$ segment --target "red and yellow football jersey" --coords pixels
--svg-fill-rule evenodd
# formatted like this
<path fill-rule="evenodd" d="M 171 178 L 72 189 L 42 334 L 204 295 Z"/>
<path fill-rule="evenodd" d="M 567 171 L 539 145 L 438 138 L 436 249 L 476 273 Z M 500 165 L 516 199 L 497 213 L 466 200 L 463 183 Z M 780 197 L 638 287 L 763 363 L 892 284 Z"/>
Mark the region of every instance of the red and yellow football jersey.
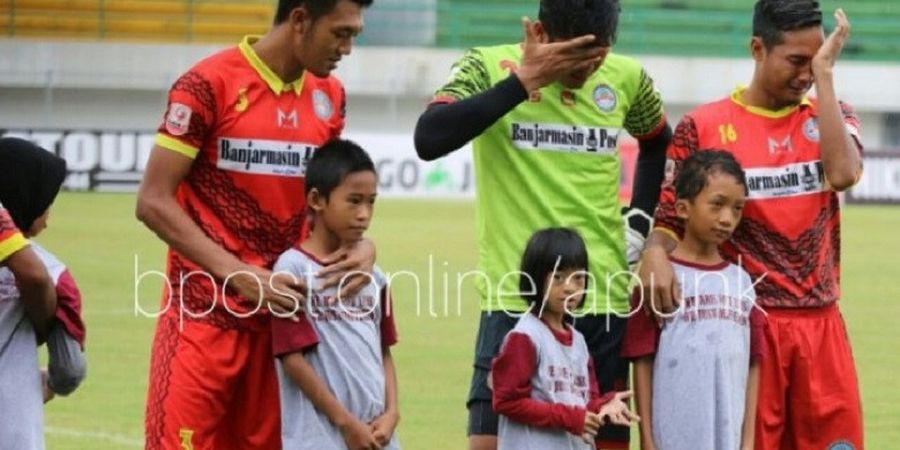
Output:
<path fill-rule="evenodd" d="M 194 159 L 190 173 L 178 188 L 177 197 L 180 204 L 197 225 L 215 242 L 246 263 L 270 268 L 279 255 L 299 240 L 305 217 L 304 179 L 307 162 L 316 148 L 339 136 L 344 124 L 345 95 L 341 83 L 334 77 L 320 78 L 308 73 L 295 82 L 285 83 L 260 59 L 251 46 L 259 38 L 247 36 L 239 46 L 218 53 L 198 63 L 175 82 L 170 91 L 167 112 L 155 138 L 158 145 Z M 176 303 L 181 292 L 186 308 L 198 313 L 208 310 L 215 293 L 207 276 L 195 275 L 182 285 L 181 277 L 201 269 L 171 248 L 168 257 L 168 277 Z M 237 325 L 231 315 L 224 315 L 215 321 L 224 326 Z M 237 299 L 228 295 L 229 307 L 236 311 Z"/>
<path fill-rule="evenodd" d="M 749 194 L 742 220 L 732 237 L 722 248 L 724 258 L 743 267 L 755 281 L 763 277 L 755 286 L 758 303 L 765 307 L 819 307 L 836 302 L 840 295 L 840 217 L 838 196 L 828 185 L 821 160 L 816 102 L 807 98 L 799 105 L 774 112 L 744 104 L 741 100 L 742 89 L 738 89 L 728 98 L 702 106 L 686 115 L 678 125 L 668 152 L 667 174 L 656 215 L 656 228 L 683 236 L 683 226 L 674 211 L 675 194 L 673 181 L 683 162 L 691 153 L 701 149 L 722 149 L 732 152 L 746 172 Z M 859 142 L 859 121 L 849 105 L 841 103 L 847 131 Z"/>
<path fill-rule="evenodd" d="M 17 252 L 28 245 L 27 241 L 15 225 L 12 219 L 0 203 L 0 264 L 13 254 Z"/>

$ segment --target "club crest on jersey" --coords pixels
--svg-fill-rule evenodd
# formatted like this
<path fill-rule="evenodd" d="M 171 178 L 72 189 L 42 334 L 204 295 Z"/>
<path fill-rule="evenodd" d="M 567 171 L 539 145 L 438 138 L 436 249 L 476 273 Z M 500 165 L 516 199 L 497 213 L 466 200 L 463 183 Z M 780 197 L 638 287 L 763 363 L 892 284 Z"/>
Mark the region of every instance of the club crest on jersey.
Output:
<path fill-rule="evenodd" d="M 192 109 L 188 106 L 177 102 L 170 105 L 168 114 L 165 121 L 166 130 L 173 136 L 181 136 L 187 133 L 189 129 L 190 121 L 192 114 Z"/>
<path fill-rule="evenodd" d="M 315 89 L 312 94 L 314 111 L 318 118 L 325 120 L 329 119 L 333 113 L 333 105 L 328 95 L 323 90 Z"/>
<path fill-rule="evenodd" d="M 593 93 L 593 98 L 595 103 L 600 110 L 604 112 L 612 112 L 615 108 L 617 104 L 617 100 L 615 92 L 613 91 L 611 87 L 605 84 L 601 84 L 596 87 Z"/>
<path fill-rule="evenodd" d="M 828 448 L 828 450 L 856 450 L 855 446 L 848 441 L 843 440 L 832 443 Z"/>
<path fill-rule="evenodd" d="M 820 139 L 818 123 L 816 117 L 810 117 L 804 122 L 803 127 L 803 132 L 806 138 L 813 142 L 819 142 Z"/>

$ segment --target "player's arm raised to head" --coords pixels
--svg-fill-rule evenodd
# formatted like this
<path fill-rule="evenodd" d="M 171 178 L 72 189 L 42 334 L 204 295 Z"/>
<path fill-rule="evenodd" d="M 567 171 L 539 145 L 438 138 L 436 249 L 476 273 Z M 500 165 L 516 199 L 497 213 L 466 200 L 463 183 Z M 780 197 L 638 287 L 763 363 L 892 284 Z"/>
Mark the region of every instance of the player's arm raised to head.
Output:
<path fill-rule="evenodd" d="M 46 337 L 54 317 L 57 303 L 56 291 L 53 282 L 41 260 L 30 247 L 26 246 L 17 251 L 4 260 L 0 264 L 7 267 L 15 277 L 16 283 L 26 314 L 29 318 L 38 336 Z"/>
<path fill-rule="evenodd" d="M 176 192 L 180 183 L 188 176 L 193 160 L 180 153 L 161 146 L 157 144 L 152 150 L 138 194 L 136 213 L 137 218 L 153 231 L 172 248 L 198 265 L 218 279 L 223 279 L 244 267 L 241 261 L 212 241 L 188 215 L 176 201 Z"/>
<path fill-rule="evenodd" d="M 839 9 L 835 14 L 837 25 L 813 59 L 812 66 L 818 100 L 818 114 L 821 154 L 826 179 L 833 190 L 842 191 L 852 187 L 860 178 L 862 171 L 861 146 L 858 135 L 859 123 L 849 106 L 840 104 L 836 96 L 833 75 L 833 67 L 850 33 L 850 25 L 845 14 Z"/>
<path fill-rule="evenodd" d="M 414 135 L 416 151 L 421 159 L 430 161 L 439 158 L 460 148 L 476 137 L 519 104 L 527 99 L 528 94 L 522 84 L 514 74 L 490 87 L 490 78 L 481 53 L 476 49 L 470 49 L 453 67 L 449 81 L 436 92 L 431 103 L 418 120 Z"/>

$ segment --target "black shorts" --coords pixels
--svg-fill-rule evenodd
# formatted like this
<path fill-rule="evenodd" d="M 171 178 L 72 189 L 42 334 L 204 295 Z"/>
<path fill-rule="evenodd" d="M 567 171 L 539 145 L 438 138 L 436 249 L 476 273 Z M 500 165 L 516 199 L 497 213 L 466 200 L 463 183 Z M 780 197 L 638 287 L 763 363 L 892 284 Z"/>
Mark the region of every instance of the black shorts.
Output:
<path fill-rule="evenodd" d="M 491 367 L 491 362 L 496 355 L 507 333 L 513 329 L 518 320 L 500 311 L 489 314 L 482 311 L 476 343 L 474 369 L 467 405 L 469 413 L 467 435 L 498 435 L 498 419 L 492 408 L 492 392 L 486 383 Z M 609 315 L 590 315 L 575 320 L 575 328 L 584 335 L 589 351 L 594 361 L 597 379 L 601 392 L 628 390 L 628 363 L 619 355 L 627 319 Z M 608 425 L 603 427 L 598 435 L 598 442 L 603 449 L 627 449 L 630 436 L 630 427 Z"/>

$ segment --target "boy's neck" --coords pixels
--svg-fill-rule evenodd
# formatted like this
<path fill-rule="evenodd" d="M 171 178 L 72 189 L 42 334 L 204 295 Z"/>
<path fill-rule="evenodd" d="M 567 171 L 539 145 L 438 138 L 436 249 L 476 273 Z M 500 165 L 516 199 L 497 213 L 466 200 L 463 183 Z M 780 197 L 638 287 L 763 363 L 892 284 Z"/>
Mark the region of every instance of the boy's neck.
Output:
<path fill-rule="evenodd" d="M 311 231 L 307 238 L 301 244 L 301 248 L 308 253 L 318 258 L 324 258 L 338 250 L 344 243 L 337 235 L 328 230 L 324 223 L 314 220 Z"/>
<path fill-rule="evenodd" d="M 679 241 L 675 249 L 672 251 L 671 256 L 689 262 L 705 265 L 715 265 L 721 263 L 723 259 L 716 244 L 701 241 L 688 233 L 685 233 L 684 238 Z"/>

